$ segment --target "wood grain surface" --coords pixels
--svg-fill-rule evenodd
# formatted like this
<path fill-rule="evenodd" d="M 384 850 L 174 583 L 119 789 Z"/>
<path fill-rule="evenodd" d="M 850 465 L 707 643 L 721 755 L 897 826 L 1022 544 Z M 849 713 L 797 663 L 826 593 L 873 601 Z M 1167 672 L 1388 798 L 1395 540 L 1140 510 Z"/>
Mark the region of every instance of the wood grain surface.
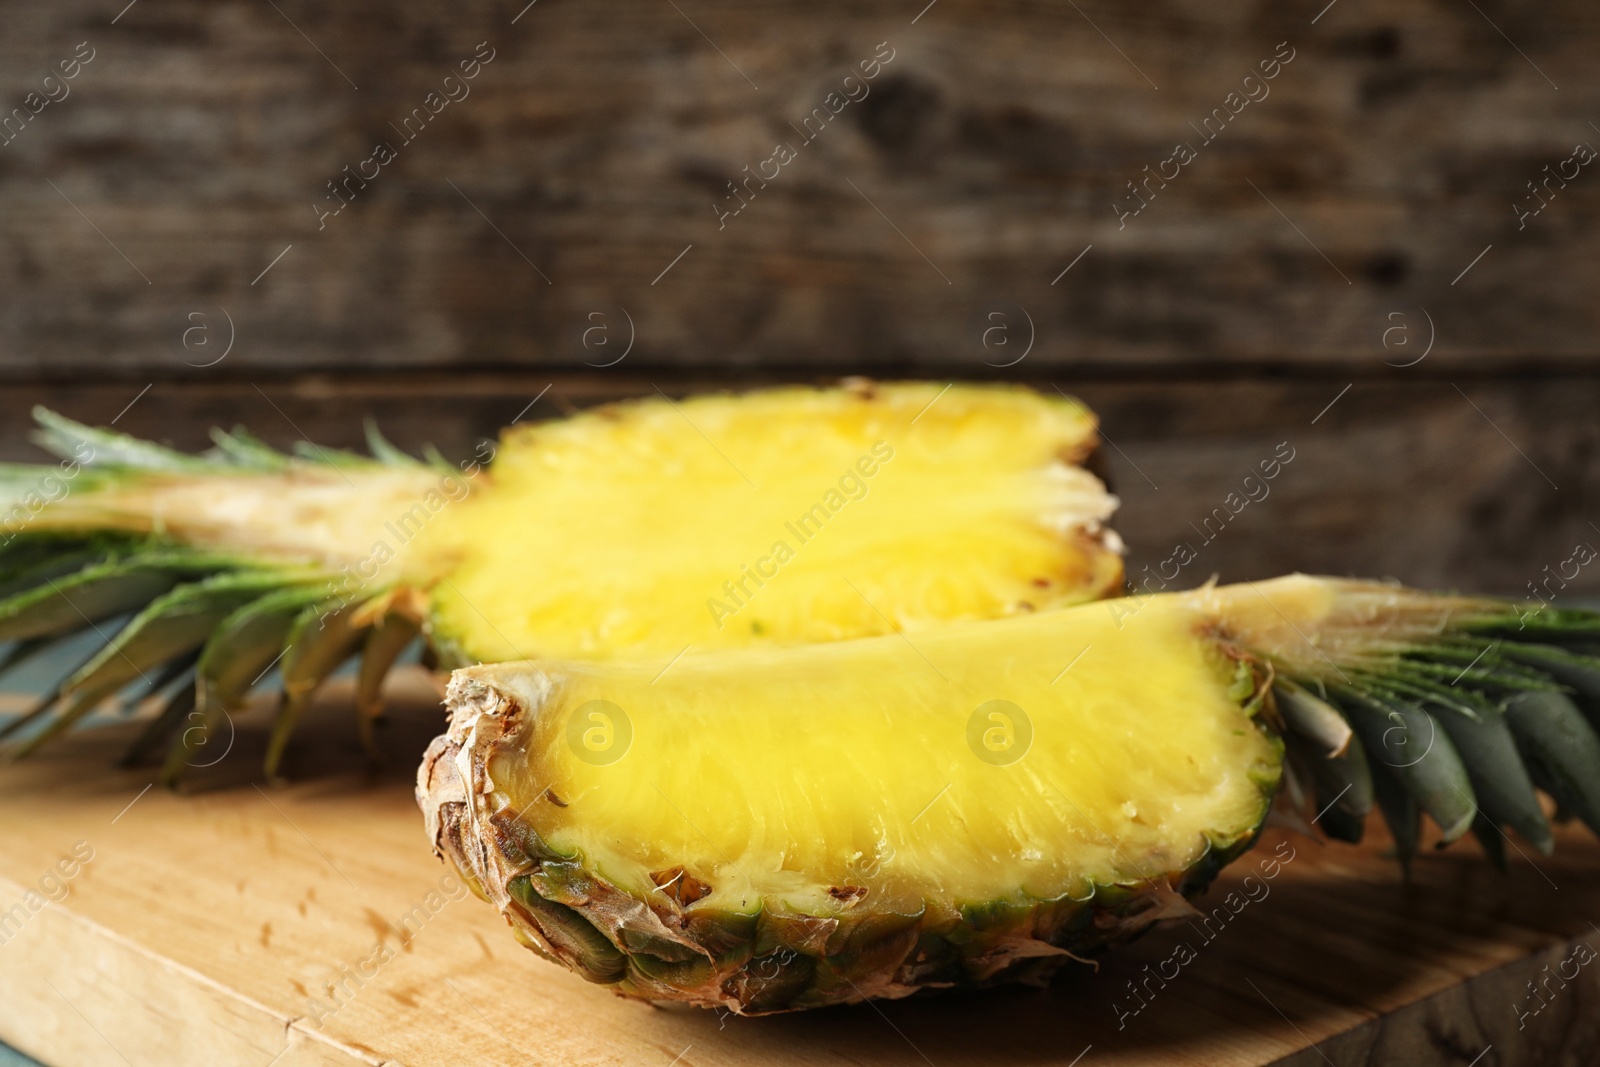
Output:
<path fill-rule="evenodd" d="M 1288 1062 L 1466 1064 L 1492 1044 L 1493 1065 L 1546 1065 L 1594 1040 L 1597 968 L 1574 963 L 1578 943 L 1600 945 L 1590 921 L 1600 903 L 1600 845 L 1579 832 L 1563 832 L 1554 859 L 1514 859 L 1510 875 L 1498 875 L 1466 844 L 1420 858 L 1409 886 L 1377 840 L 1357 850 L 1272 831 L 1258 853 L 1238 862 L 1198 905 L 1225 915 L 1203 928 L 1179 922 L 1045 989 L 1008 989 L 754 1020 L 626 1002 L 520 949 L 488 906 L 461 891 L 429 853 L 410 791 L 410 769 L 442 715 L 415 675 L 398 681 L 399 704 L 382 733 L 389 769 L 358 773 L 359 751 L 345 694 L 330 692 L 289 760 L 294 787 L 262 790 L 253 783 L 265 737 L 262 717 L 240 716 L 231 749 L 178 795 L 151 788 L 139 772 L 103 772 L 129 731 L 98 728 L 0 776 L 0 905 L 24 904 L 64 855 L 93 853 L 65 883 L 67 896 L 6 927 L 0 951 L 0 1038 L 58 1067 L 86 1065 L 484 1065 L 796 1065 L 1180 1065 L 1230 1067 Z M 1195 953 L 1169 983 L 1149 982 L 1183 942 Z M 1288 862 L 1264 881 L 1257 860 L 1274 850 Z M 1222 903 L 1231 889 L 1252 894 L 1233 916 Z M 1128 986 L 1145 982 L 1141 1009 Z"/>
<path fill-rule="evenodd" d="M 0 5 L 0 114 L 61 91 L 0 148 L 0 372 L 15 376 L 183 370 L 222 352 L 197 348 L 196 314 L 238 341 L 216 376 L 285 368 L 582 367 L 614 359 L 592 326 L 635 338 L 630 366 L 979 373 L 1016 357 L 1030 337 L 1032 368 L 1323 365 L 1381 358 L 1391 313 L 1434 320 L 1438 360 L 1462 366 L 1591 365 L 1596 349 L 1600 177 L 1573 163 L 1549 186 L 1578 143 L 1600 142 L 1600 87 L 1592 75 L 1600 12 L 1580 2 L 1194 4 L 948 0 L 897 2 L 479 0 L 459 5 L 172 0 L 11 2 Z M 758 172 L 782 142 L 796 153 L 734 218 L 729 183 Z M 327 185 L 348 168 L 376 176 L 333 218 Z M 883 46 L 893 58 L 847 98 L 831 99 Z M 82 43 L 95 55 L 69 83 L 43 83 Z M 494 58 L 453 91 L 444 83 L 482 44 Z M 462 97 L 407 130 L 405 118 L 447 90 Z M 1140 214 L 1130 186 L 1162 172 Z M 1186 166 L 1161 167 L 1180 143 L 1196 153 Z M 361 169 L 382 141 L 396 158 Z M 1261 63 L 1293 55 L 1265 82 Z"/>
<path fill-rule="evenodd" d="M 1308 570 L 1515 596 L 1599 538 L 1600 173 L 1573 149 L 1600 143 L 1599 10 L 1572 0 L 1112 4 L 1105 1 L 475 0 L 457 5 L 289 0 L 0 1 L 0 460 L 38 458 L 26 442 L 31 405 L 196 449 L 211 425 L 246 424 L 271 442 L 358 446 L 368 414 L 399 444 L 463 455 L 502 426 L 612 399 L 854 374 L 1019 381 L 1080 396 L 1098 410 L 1134 579 L 1185 543 L 1199 551 L 1176 585 Z M 1495 875 L 1467 843 L 1421 858 L 1409 885 L 1379 852 L 1289 838 L 1298 859 L 1138 1014 L 1117 1025 L 1126 990 L 1190 935 L 1175 927 L 1056 985 L 751 1021 L 626 1004 L 520 951 L 485 904 L 452 899 L 409 938 L 395 932 L 441 883 L 409 794 L 411 769 L 442 716 L 417 677 L 383 735 L 389 769 L 366 773 L 341 692 L 331 692 L 289 766 L 292 789 L 257 790 L 263 723 L 244 717 L 229 755 L 177 796 L 109 768 L 126 731 L 98 728 L 0 777 L 0 1037 L 54 1066 L 514 1064 L 1092 1067 L 1405 1064 L 1513 1067 L 1592 1062 L 1600 1045 L 1600 968 L 1585 966 L 1531 1016 L 1530 988 L 1600 937 L 1600 845 L 1566 832 L 1556 857 Z M 1201 528 L 1246 473 L 1282 446 L 1295 453 L 1270 492 L 1208 538 Z M 393 958 L 320 1024 L 314 998 L 381 945 Z M 27 897 L 80 841 L 94 850 L 59 902 L 28 912 Z M 1559 590 L 1557 605 L 1600 597 L 1600 569 L 1585 568 Z M 393 154 L 372 179 L 329 190 L 382 144 Z M 794 158 L 733 192 L 784 144 Z M 1211 902 L 1251 871 L 1248 860 L 1225 875 Z"/>

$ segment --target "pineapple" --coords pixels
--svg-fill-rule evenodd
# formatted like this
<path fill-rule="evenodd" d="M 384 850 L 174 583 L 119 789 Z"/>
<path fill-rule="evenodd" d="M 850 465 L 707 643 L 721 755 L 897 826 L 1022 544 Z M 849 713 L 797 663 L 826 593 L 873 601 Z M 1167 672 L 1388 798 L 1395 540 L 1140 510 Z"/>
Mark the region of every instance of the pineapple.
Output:
<path fill-rule="evenodd" d="M 13 641 L 10 662 L 93 625 L 107 644 L 35 709 L 0 734 L 26 732 L 24 754 L 130 685 L 172 694 L 130 755 L 144 759 L 167 745 L 166 776 L 177 774 L 207 734 L 275 666 L 284 694 L 268 747 L 267 772 L 275 776 L 295 725 L 317 686 L 350 657 L 361 657 L 356 693 L 363 731 L 370 731 L 385 673 L 419 634 L 443 666 L 531 657 L 654 660 L 660 669 L 690 649 L 776 648 L 1011 615 L 1104 597 L 1122 586 L 1120 545 L 1105 525 L 1117 502 L 1082 464 L 1096 446 L 1095 418 L 1078 403 L 1018 388 L 850 382 L 839 388 L 779 388 L 742 395 L 623 402 L 550 423 L 515 426 L 462 463 L 404 455 L 369 427 L 371 458 L 311 446 L 286 456 L 240 430 L 213 433 L 216 449 L 195 457 L 38 411 L 40 444 L 64 459 L 60 467 L 0 467 L 0 641 Z"/>
<path fill-rule="evenodd" d="M 1038 979 L 1182 913 L 1218 870 L 1250 848 L 1281 787 L 1333 836 L 1356 840 L 1374 803 L 1388 819 L 1403 860 L 1415 850 L 1424 813 L 1447 843 L 1472 829 L 1497 858 L 1511 830 L 1545 853 L 1552 838 L 1536 789 L 1600 832 L 1599 613 L 1532 610 L 1515 603 L 1422 593 L 1392 585 L 1295 576 L 1264 582 L 1118 600 L 826 644 L 693 651 L 664 672 L 656 662 L 550 660 L 458 670 L 449 684 L 450 728 L 427 752 L 417 789 L 433 844 L 532 950 L 624 995 L 756 1014 L 907 995 L 923 988 Z"/>

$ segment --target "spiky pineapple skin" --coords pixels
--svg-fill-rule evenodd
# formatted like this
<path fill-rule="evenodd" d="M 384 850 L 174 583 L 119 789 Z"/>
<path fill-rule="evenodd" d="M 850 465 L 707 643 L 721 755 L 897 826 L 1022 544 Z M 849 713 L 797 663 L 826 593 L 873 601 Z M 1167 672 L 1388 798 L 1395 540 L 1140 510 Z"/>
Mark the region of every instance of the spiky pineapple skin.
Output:
<path fill-rule="evenodd" d="M 497 751 L 518 750 L 528 713 L 514 700 L 464 674 L 451 679 L 449 729 L 431 744 L 418 771 L 417 796 L 435 852 L 455 868 L 477 895 L 496 906 L 520 942 L 542 956 L 626 997 L 757 1015 L 908 996 L 921 990 L 1046 981 L 1068 961 L 1083 961 L 1142 934 L 1160 920 L 1193 913 L 1186 900 L 1206 890 L 1219 871 L 1255 844 L 1279 781 L 1271 772 L 1254 780 L 1261 793 L 1260 819 L 1234 837 L 1208 839 L 1208 849 L 1186 869 L 1113 884 L 1096 884 L 1088 896 L 1036 899 L 1019 892 L 1004 899 L 927 907 L 915 914 L 882 913 L 867 905 L 828 916 L 787 913 L 761 907 L 745 915 L 687 910 L 680 894 L 652 893 L 641 899 L 546 845 L 509 805 L 497 801 L 487 770 Z"/>

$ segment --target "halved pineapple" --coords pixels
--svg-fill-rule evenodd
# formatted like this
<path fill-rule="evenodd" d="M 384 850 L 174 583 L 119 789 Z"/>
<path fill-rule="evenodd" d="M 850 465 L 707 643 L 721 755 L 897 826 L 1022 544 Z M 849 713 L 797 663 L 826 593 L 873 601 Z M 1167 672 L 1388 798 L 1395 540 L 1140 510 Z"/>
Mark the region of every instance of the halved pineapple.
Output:
<path fill-rule="evenodd" d="M 1094 445 L 1094 422 L 1083 407 L 1022 389 L 899 384 L 845 390 L 778 389 L 741 396 L 646 401 L 507 432 L 492 472 L 493 491 L 474 495 L 454 521 L 427 529 L 423 549 L 448 562 L 450 580 L 435 595 L 436 626 L 474 658 L 667 656 L 694 648 L 829 641 L 1092 600 L 1121 588 L 1121 560 L 1105 527 L 1116 502 L 1081 464 Z"/>
<path fill-rule="evenodd" d="M 1533 629 L 1513 604 L 1418 593 L 1392 586 L 1301 577 L 1085 606 L 810 647 L 690 653 L 673 665 L 550 661 L 459 670 L 450 683 L 451 728 L 425 756 L 417 787 L 433 843 L 504 916 L 529 947 L 627 995 L 756 1013 L 910 994 L 920 987 L 1039 977 L 1187 909 L 1182 902 L 1253 842 L 1284 772 L 1282 735 L 1316 753 L 1318 808 L 1343 813 L 1335 832 L 1357 831 L 1377 792 L 1403 850 L 1416 847 L 1418 810 L 1434 816 L 1448 841 L 1472 827 L 1498 841 L 1503 824 L 1547 850 L 1550 838 L 1533 783 L 1600 828 L 1600 737 L 1555 679 L 1600 696 L 1600 661 L 1553 646 L 1600 634 L 1600 614 L 1572 613 Z"/>
<path fill-rule="evenodd" d="M 1097 598 L 1121 587 L 1120 544 L 1104 525 L 1117 502 L 1080 464 L 1095 448 L 1095 420 L 1080 404 L 1019 388 L 853 382 L 839 389 L 791 388 L 672 401 L 663 395 L 512 430 L 465 461 L 414 460 L 370 433 L 375 460 L 309 446 L 296 458 L 278 453 L 241 431 L 215 433 L 216 450 L 194 457 L 42 413 L 42 444 L 70 460 L 70 491 L 35 508 L 41 479 L 62 477 L 54 468 L 0 468 L 0 514 L 21 516 L 0 556 L 0 640 L 23 640 L 23 654 L 60 635 L 133 613 L 102 655 L 69 679 L 55 717 L 29 744 L 48 738 L 137 676 L 176 689 L 141 750 L 175 736 L 167 771 L 176 773 L 206 730 L 178 725 L 215 722 L 276 664 L 287 696 L 267 757 L 271 773 L 312 691 L 348 657 L 364 656 L 358 699 L 370 717 L 384 673 L 419 630 L 446 664 L 531 656 L 672 658 L 692 647 L 780 646 L 921 628 L 944 621 L 994 617 Z"/>

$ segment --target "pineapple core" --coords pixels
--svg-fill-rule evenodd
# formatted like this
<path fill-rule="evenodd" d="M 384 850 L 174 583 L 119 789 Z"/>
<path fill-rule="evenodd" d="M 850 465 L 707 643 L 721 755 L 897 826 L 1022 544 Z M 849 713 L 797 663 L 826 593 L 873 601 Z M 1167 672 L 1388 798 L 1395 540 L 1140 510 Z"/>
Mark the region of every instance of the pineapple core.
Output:
<path fill-rule="evenodd" d="M 906 914 L 934 913 L 1005 900 L 1088 899 L 1097 884 L 1130 883 L 1185 870 L 1218 849 L 1246 839 L 1261 822 L 1278 779 L 1279 749 L 1241 706 L 1233 662 L 1219 653 L 1192 601 L 1161 599 L 1121 621 L 1101 604 L 837 644 L 686 655 L 673 665 L 573 662 L 484 666 L 457 676 L 513 704 L 519 737 L 489 760 L 490 808 L 517 812 L 550 848 L 636 897 L 674 880 L 693 908 L 746 914 L 762 909 L 835 916 L 859 905 Z"/>
<path fill-rule="evenodd" d="M 1080 404 L 1020 389 L 907 383 L 850 390 L 778 389 L 737 397 L 663 398 L 605 408 L 557 422 L 521 427 L 507 434 L 491 471 L 491 484 L 426 531 L 426 549 L 450 574 L 434 591 L 435 626 L 474 659 L 671 657 L 692 648 L 800 644 L 917 629 L 954 620 L 990 618 L 1099 598 L 1118 589 L 1123 574 L 1115 536 L 1102 527 L 1117 503 L 1096 477 L 1077 466 L 1095 446 L 1095 420 Z"/>

